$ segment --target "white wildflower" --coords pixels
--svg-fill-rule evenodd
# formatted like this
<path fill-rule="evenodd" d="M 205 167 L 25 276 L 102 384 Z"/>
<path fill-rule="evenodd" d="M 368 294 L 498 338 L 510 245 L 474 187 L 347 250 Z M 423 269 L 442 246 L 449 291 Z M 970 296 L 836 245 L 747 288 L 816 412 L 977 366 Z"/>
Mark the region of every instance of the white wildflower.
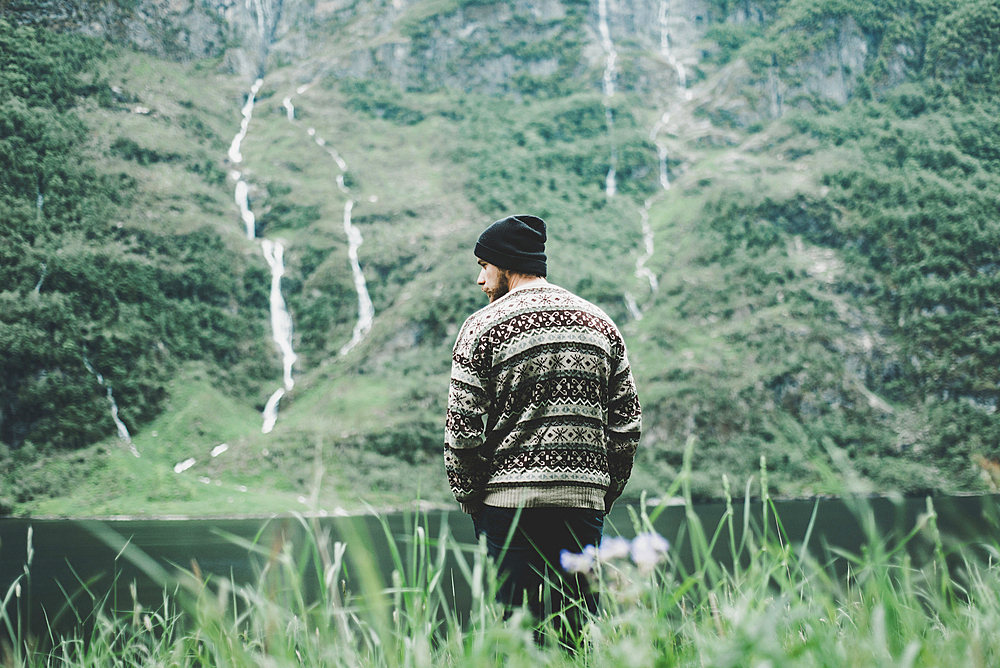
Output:
<path fill-rule="evenodd" d="M 604 539 L 598 549 L 598 559 L 603 562 L 606 562 L 617 559 L 626 559 L 630 554 L 631 545 L 628 540 L 622 537 L 617 536 L 610 538 Z"/>
<path fill-rule="evenodd" d="M 647 571 L 663 561 L 669 548 L 669 542 L 662 536 L 654 531 L 638 534 L 631 542 L 631 556 L 636 565 L 642 570 Z"/>
<path fill-rule="evenodd" d="M 567 550 L 562 550 L 560 554 L 560 563 L 563 569 L 569 573 L 589 573 L 592 569 L 596 555 L 596 547 L 589 545 L 583 549 L 582 553 L 574 553 Z"/>

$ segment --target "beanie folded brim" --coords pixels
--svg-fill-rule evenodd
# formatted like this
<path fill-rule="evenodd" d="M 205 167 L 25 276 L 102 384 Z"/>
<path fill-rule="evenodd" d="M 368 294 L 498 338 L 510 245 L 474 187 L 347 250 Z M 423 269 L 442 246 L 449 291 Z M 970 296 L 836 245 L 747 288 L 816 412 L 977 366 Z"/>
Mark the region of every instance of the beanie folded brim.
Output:
<path fill-rule="evenodd" d="M 480 241 L 475 246 L 475 256 L 502 269 L 533 275 L 546 276 L 547 270 L 546 256 L 542 253 L 540 257 L 519 257 L 490 248 Z"/>

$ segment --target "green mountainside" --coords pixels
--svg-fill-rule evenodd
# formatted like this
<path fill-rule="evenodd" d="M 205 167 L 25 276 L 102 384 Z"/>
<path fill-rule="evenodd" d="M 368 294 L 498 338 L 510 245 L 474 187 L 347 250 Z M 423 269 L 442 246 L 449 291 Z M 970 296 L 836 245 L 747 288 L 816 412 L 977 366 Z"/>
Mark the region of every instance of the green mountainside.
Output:
<path fill-rule="evenodd" d="M 627 496 L 662 493 L 681 466 L 685 440 L 694 435 L 695 495 L 704 499 L 744 490 L 764 463 L 774 495 L 988 491 L 1000 484 L 1000 125 L 997 99 L 1000 1 L 640 0 L 630 5 L 576 0 L 454 0 L 237 3 L 227 15 L 212 2 L 18 3 L 0 5 L 0 514 L 221 514 L 449 502 L 440 456 L 451 346 L 463 319 L 485 303 L 471 250 L 484 226 L 509 212 L 535 213 L 549 223 L 549 279 L 597 303 L 616 320 L 626 337 L 644 411 L 644 434 Z M 261 239 L 282 243 L 285 271 L 279 286 L 294 327 L 294 386 L 281 397 L 274 430 L 263 434 L 261 411 L 282 384 L 282 356 L 271 335 L 271 273 Z M 345 217 L 364 239 L 356 252 L 375 317 L 355 346 L 360 302 Z M 234 194 L 234 170 L 246 184 L 256 237 L 248 238 Z M 229 156 L 251 88 L 260 76 L 238 162 Z"/>

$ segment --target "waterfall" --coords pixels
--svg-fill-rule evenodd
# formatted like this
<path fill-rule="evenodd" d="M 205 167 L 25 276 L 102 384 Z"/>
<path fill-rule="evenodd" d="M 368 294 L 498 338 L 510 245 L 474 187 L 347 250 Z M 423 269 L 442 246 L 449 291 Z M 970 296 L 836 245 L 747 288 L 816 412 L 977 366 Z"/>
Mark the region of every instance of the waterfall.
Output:
<path fill-rule="evenodd" d="M 281 292 L 281 279 L 284 273 L 282 244 L 264 238 L 261 243 L 264 256 L 272 272 L 270 299 L 272 338 L 282 354 L 284 386 L 273 393 L 264 407 L 262 433 L 270 433 L 276 422 L 278 402 L 294 385 L 292 374 L 292 367 L 297 358 L 292 346 L 292 321 Z"/>
<path fill-rule="evenodd" d="M 263 417 L 262 433 L 270 433 L 276 424 L 278 403 L 285 393 L 285 388 L 278 388 L 268 400 L 262 413 Z"/>
<path fill-rule="evenodd" d="M 361 233 L 351 222 L 351 213 L 354 202 L 349 199 L 344 209 L 344 227 L 349 243 L 349 256 L 351 263 L 355 286 L 359 298 L 358 313 L 358 320 L 354 328 L 351 340 L 340 351 L 340 355 L 345 355 L 364 338 L 371 328 L 374 315 L 374 309 L 367 290 L 365 279 L 360 267 L 358 256 L 358 249 L 363 241 Z"/>
<path fill-rule="evenodd" d="M 41 272 L 40 277 L 34 288 L 34 292 L 37 294 L 40 294 L 40 290 L 43 282 L 46 276 L 47 267 L 45 262 L 41 262 L 40 265 Z"/>
<path fill-rule="evenodd" d="M 650 132 L 650 140 L 657 147 L 659 164 L 659 179 L 661 187 L 665 190 L 670 190 L 670 185 L 668 167 L 667 163 L 668 153 L 666 146 L 658 140 L 659 133 L 666 125 L 669 121 L 670 117 L 670 112 L 664 112 L 660 118 L 654 125 Z"/>
<path fill-rule="evenodd" d="M 287 119 L 291 122 L 295 122 L 295 110 L 292 101 L 292 96 L 288 95 L 283 100 L 283 106 L 286 110 Z M 307 83 L 299 86 L 296 90 L 295 95 L 301 95 L 310 87 Z"/>
<path fill-rule="evenodd" d="M 262 252 L 271 270 L 270 309 L 273 340 L 281 352 L 283 365 L 283 386 L 273 393 L 266 403 L 263 412 L 262 432 L 269 433 L 276 424 L 278 401 L 293 387 L 292 368 L 297 358 L 292 348 L 292 321 L 281 292 L 281 279 L 284 273 L 283 254 L 284 246 L 280 243 L 265 239 L 261 243 Z M 245 7 L 254 13 L 261 42 L 261 75 L 264 71 L 269 44 L 281 10 L 281 0 L 245 0 Z M 238 166 L 242 161 L 241 145 L 247 134 L 253 111 L 256 96 L 263 84 L 263 78 L 258 78 L 254 83 L 242 109 L 242 118 L 240 130 L 234 138 L 227 154 L 233 166 Z M 236 182 L 234 197 L 244 224 L 247 238 L 254 239 L 256 235 L 256 221 L 249 202 L 249 187 L 239 170 L 235 169 L 230 174 Z M 284 104 L 289 120 L 294 120 L 294 110 L 290 97 L 285 97 Z"/>
<path fill-rule="evenodd" d="M 113 395 L 111 386 L 105 380 L 102 374 L 96 371 L 89 362 L 85 354 L 83 357 L 84 364 L 90 373 L 94 375 L 100 385 L 106 389 L 106 395 L 111 407 L 111 415 L 116 427 L 119 438 L 130 446 L 130 450 L 135 457 L 141 456 L 134 444 L 130 434 L 126 426 L 119 417 L 119 409 Z"/>
<path fill-rule="evenodd" d="M 626 307 L 633 319 L 637 321 L 642 320 L 643 314 L 638 305 L 633 295 L 625 291 L 624 296 Z"/>
<path fill-rule="evenodd" d="M 675 69 L 678 79 L 678 87 L 681 92 L 685 100 L 692 100 L 692 92 L 687 89 L 686 73 L 683 64 L 671 53 L 669 30 L 669 0 L 660 0 L 658 21 L 659 20 L 661 38 L 660 41 L 660 52 L 668 62 Z"/>
<path fill-rule="evenodd" d="M 672 52 L 669 28 L 669 0 L 660 0 L 658 16 L 660 31 L 660 54 L 675 70 L 678 81 L 678 91 L 682 100 L 692 100 L 692 91 L 688 90 L 685 69 L 683 65 Z M 650 139 L 657 146 L 660 168 L 660 183 L 664 190 L 670 189 L 669 176 L 667 166 L 668 153 L 665 145 L 658 140 L 658 133 L 668 124 L 670 117 L 669 111 L 665 111 L 650 132 Z"/>
<path fill-rule="evenodd" d="M 614 96 L 615 92 L 614 74 L 617 55 L 610 35 L 610 31 L 607 20 L 607 0 L 599 0 L 599 31 L 601 36 L 602 44 L 607 54 L 606 63 L 602 83 L 603 94 L 609 98 Z"/>
<path fill-rule="evenodd" d="M 197 459 L 193 457 L 190 457 L 176 464 L 173 469 L 174 472 L 179 474 L 191 468 L 197 464 Z M 211 454 L 212 459 L 227 451 L 229 447 L 225 442 L 212 449 Z"/>
<path fill-rule="evenodd" d="M 608 13 L 607 0 L 599 0 L 599 30 L 603 47 L 607 55 L 605 68 L 602 79 L 603 102 L 609 138 L 613 141 L 614 122 L 613 113 L 610 102 L 615 93 L 615 64 L 617 56 L 610 34 L 607 18 Z M 617 149 L 613 144 L 609 170 L 606 177 L 606 196 L 610 198 L 616 194 L 616 181 Z"/>
<path fill-rule="evenodd" d="M 658 20 L 660 31 L 660 53 L 674 68 L 678 76 L 678 88 L 686 93 L 686 78 L 683 66 L 671 52 L 669 29 L 669 0 L 660 0 L 658 15 Z M 669 111 L 665 111 L 650 132 L 650 139 L 656 145 L 658 152 L 660 172 L 660 184 L 664 190 L 669 189 L 670 185 L 667 166 L 668 152 L 666 146 L 657 139 L 660 130 L 664 128 L 670 119 Z"/>
<path fill-rule="evenodd" d="M 272 337 L 282 354 L 284 373 L 284 385 L 286 390 L 291 390 L 294 384 L 291 373 L 293 365 L 297 358 L 292 347 L 292 321 L 281 292 L 281 279 L 284 273 L 283 256 L 283 244 L 264 239 L 262 243 L 263 254 L 272 272 L 270 299 Z"/>
<path fill-rule="evenodd" d="M 37 217 L 40 222 L 42 220 L 43 212 L 44 197 L 40 191 L 37 191 L 36 199 Z M 37 294 L 40 294 L 41 287 L 46 275 L 46 263 L 40 262 L 41 274 L 39 279 L 33 291 Z"/>
<path fill-rule="evenodd" d="M 241 179 L 237 181 L 235 189 L 235 199 L 240 211 L 241 218 L 244 223 L 247 238 L 251 239 L 255 238 L 255 216 L 249 207 L 248 184 Z"/>
<path fill-rule="evenodd" d="M 267 36 L 266 25 L 267 23 L 265 15 L 266 10 L 263 4 L 262 0 L 253 0 L 253 6 L 257 18 L 258 28 L 263 43 L 266 43 Z M 246 5 L 249 9 L 251 5 L 251 0 L 246 0 Z M 268 3 L 267 9 L 271 9 L 271 3 Z"/>
<path fill-rule="evenodd" d="M 310 127 L 306 131 L 316 145 L 325 150 L 340 170 L 335 179 L 338 189 L 348 196 L 343 212 L 343 226 L 348 242 L 348 254 L 351 265 L 353 280 L 358 297 L 358 319 L 354 327 L 350 341 L 340 349 L 340 355 L 346 355 L 365 338 L 371 329 L 374 316 L 374 308 L 368 291 L 365 277 L 360 265 L 358 250 L 364 240 L 360 231 L 352 222 L 352 213 L 355 202 L 350 196 L 350 191 L 345 182 L 345 176 L 348 170 L 348 164 L 343 158 L 323 137 L 319 136 L 314 128 Z M 294 121 L 294 108 L 289 95 L 285 106 L 289 120 Z M 308 86 L 304 85 L 297 88 L 297 94 L 304 93 Z"/>
<path fill-rule="evenodd" d="M 247 134 L 254 107 L 255 97 L 263 83 L 263 79 L 257 79 L 253 85 L 247 100 L 242 109 L 242 118 L 240 130 L 234 138 L 228 152 L 228 157 L 233 165 L 239 165 L 242 161 L 241 145 Z M 235 201 L 240 210 L 241 218 L 244 222 L 247 238 L 252 240 L 255 236 L 255 217 L 249 206 L 248 195 L 249 187 L 238 170 L 233 170 L 230 175 L 237 180 L 235 191 Z"/>
<path fill-rule="evenodd" d="M 651 291 L 654 292 L 658 289 L 658 280 L 655 274 L 649 268 L 645 267 L 645 263 L 651 258 L 654 252 L 654 233 L 649 221 L 649 210 L 653 202 L 652 198 L 646 200 L 643 206 L 639 208 L 643 238 L 644 251 L 636 261 L 635 275 L 639 278 L 644 278 L 648 281 Z"/>
<path fill-rule="evenodd" d="M 255 102 L 255 97 L 263 83 L 263 79 L 257 79 L 251 88 L 250 94 L 247 99 L 242 109 L 242 118 L 240 130 L 234 138 L 229 149 L 228 154 L 229 158 L 233 164 L 238 164 L 242 162 L 241 144 L 247 134 Z"/>
<path fill-rule="evenodd" d="M 282 0 L 244 0 L 245 8 L 251 12 L 256 21 L 257 33 L 260 39 L 259 50 L 259 70 L 262 75 L 265 71 L 269 50 L 277 24 L 280 18 L 282 6 Z M 233 5 L 231 1 L 223 4 Z"/>
<path fill-rule="evenodd" d="M 297 358 L 292 345 L 292 321 L 281 292 L 281 279 L 284 273 L 283 253 L 284 245 L 264 238 L 261 242 L 261 250 L 271 270 L 270 311 L 272 338 L 282 355 L 283 371 L 283 387 L 272 394 L 265 406 L 262 431 L 268 434 L 273 428 L 276 421 L 278 401 L 293 387 L 292 368 Z M 241 145 L 247 134 L 252 116 L 256 95 L 263 84 L 263 79 L 257 79 L 251 89 L 242 111 L 241 127 L 231 144 L 228 155 L 233 165 L 239 165 L 242 161 Z M 237 181 L 235 188 L 235 200 L 239 208 L 248 239 L 255 239 L 255 216 L 250 208 L 248 195 L 249 187 L 238 170 L 233 170 L 232 175 Z M 254 0 L 258 13 L 258 20 L 262 22 L 263 10 L 260 0 Z M 294 118 L 294 111 L 290 99 L 286 99 L 286 109 L 290 118 Z"/>
<path fill-rule="evenodd" d="M 677 75 L 679 98 L 683 101 L 692 100 L 692 92 L 687 89 L 686 73 L 683 65 L 672 52 L 669 28 L 669 0 L 659 0 L 658 20 L 660 31 L 660 54 L 674 69 Z M 649 212 L 653 203 L 658 199 L 659 195 L 645 201 L 643 206 L 639 208 L 643 238 L 643 251 L 637 259 L 635 265 L 635 276 L 648 282 L 651 293 L 658 289 L 657 275 L 644 265 L 654 254 L 654 233 L 649 220 Z M 670 112 L 665 110 L 650 131 L 649 138 L 657 146 L 659 166 L 659 181 L 663 192 L 669 190 L 671 186 L 669 178 L 668 161 L 668 151 L 666 145 L 659 140 L 659 134 L 667 125 L 670 119 Z M 625 298 L 627 307 L 635 320 L 642 320 L 642 312 L 632 295 L 625 294 Z"/>

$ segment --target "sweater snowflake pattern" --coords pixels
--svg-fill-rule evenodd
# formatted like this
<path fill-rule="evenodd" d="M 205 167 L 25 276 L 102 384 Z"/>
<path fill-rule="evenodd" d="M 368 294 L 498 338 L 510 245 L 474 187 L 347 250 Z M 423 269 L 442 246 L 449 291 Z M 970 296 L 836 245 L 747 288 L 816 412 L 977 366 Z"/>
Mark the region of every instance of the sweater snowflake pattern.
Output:
<path fill-rule="evenodd" d="M 596 306 L 562 288 L 549 284 L 515 290 L 468 317 L 454 345 L 445 434 L 445 467 L 453 493 L 465 512 L 476 512 L 483 504 L 501 507 L 565 506 L 607 511 L 622 492 L 629 477 L 641 430 L 641 410 L 622 335 L 608 316 Z"/>

